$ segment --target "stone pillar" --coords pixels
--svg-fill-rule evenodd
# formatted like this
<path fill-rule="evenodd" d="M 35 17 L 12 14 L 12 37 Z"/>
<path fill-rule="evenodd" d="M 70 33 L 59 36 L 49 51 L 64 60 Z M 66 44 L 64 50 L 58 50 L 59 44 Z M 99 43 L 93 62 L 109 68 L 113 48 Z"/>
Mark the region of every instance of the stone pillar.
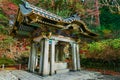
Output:
<path fill-rule="evenodd" d="M 35 65 L 37 68 L 38 64 L 38 44 L 37 42 L 36 49 L 36 61 Z"/>
<path fill-rule="evenodd" d="M 31 62 L 31 50 L 30 50 L 28 63 L 28 70 L 30 70 Z"/>
<path fill-rule="evenodd" d="M 38 64 L 38 55 L 36 53 L 36 61 L 35 65 L 37 68 Z"/>
<path fill-rule="evenodd" d="M 58 47 L 57 45 L 55 48 L 55 61 L 58 62 L 59 61 L 58 56 L 59 52 Z"/>
<path fill-rule="evenodd" d="M 76 55 L 77 59 L 77 70 L 78 70 L 82 69 L 80 67 L 80 59 L 79 50 L 79 46 L 80 45 L 76 44 L 76 53 L 77 57 Z"/>
<path fill-rule="evenodd" d="M 50 73 L 51 75 L 55 73 L 55 66 L 54 68 L 55 64 L 54 66 L 55 62 L 55 41 L 53 40 L 52 39 L 51 48 L 50 61 Z"/>
<path fill-rule="evenodd" d="M 58 56 L 58 61 L 64 61 L 64 55 L 63 57 L 64 53 L 63 51 L 64 45 L 63 47 L 60 43 L 58 46 L 59 46 L 58 49 L 59 53 L 58 51 L 58 55 L 57 58 Z"/>
<path fill-rule="evenodd" d="M 43 40 L 41 40 L 40 45 L 41 45 L 40 48 L 41 46 L 40 55 L 39 68 L 39 74 L 42 75 L 43 69 L 43 59 L 44 49 L 44 45 L 45 41 Z"/>
<path fill-rule="evenodd" d="M 72 60 L 73 70 L 76 71 L 77 70 L 77 66 L 76 63 L 77 63 L 76 60 L 77 62 L 76 57 L 76 44 L 74 43 L 72 43 L 71 47 L 72 45 Z"/>
<path fill-rule="evenodd" d="M 41 57 L 40 61 L 41 59 L 40 64 L 40 71 L 39 71 L 42 76 L 48 75 L 49 73 L 49 66 L 48 62 L 49 50 L 49 39 L 42 39 L 44 40 L 43 43 L 43 47 L 42 45 L 43 50 L 41 56 Z"/>
<path fill-rule="evenodd" d="M 48 64 L 48 59 L 49 53 L 48 55 L 49 51 L 49 39 L 45 39 L 45 41 L 44 45 L 45 43 L 44 48 L 44 52 L 43 56 L 44 54 L 43 59 L 43 75 L 48 75 L 49 73 L 49 69 L 48 71 L 49 67 L 48 69 L 49 65 Z"/>
<path fill-rule="evenodd" d="M 31 46 L 30 54 L 29 57 L 28 70 L 32 72 L 34 72 L 36 65 L 35 66 L 36 62 L 36 50 L 35 43 L 32 43 Z"/>

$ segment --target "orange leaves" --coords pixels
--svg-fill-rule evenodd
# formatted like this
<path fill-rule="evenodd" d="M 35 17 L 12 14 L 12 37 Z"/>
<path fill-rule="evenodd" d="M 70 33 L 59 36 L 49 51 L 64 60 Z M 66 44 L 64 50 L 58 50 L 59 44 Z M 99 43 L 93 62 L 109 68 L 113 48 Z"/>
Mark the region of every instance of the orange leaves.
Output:
<path fill-rule="evenodd" d="M 5 38 L 5 36 L 4 35 L 0 35 L 0 41 L 4 40 Z"/>
<path fill-rule="evenodd" d="M 6 56 L 4 57 L 15 59 L 17 57 L 21 57 L 19 56 L 23 54 L 22 53 L 30 51 L 29 50 L 28 48 L 30 48 L 28 46 L 30 42 L 25 39 L 21 40 L 22 41 L 14 40 L 13 39 L 13 38 L 9 36 L 1 34 L 0 35 L 0 58 Z"/>
<path fill-rule="evenodd" d="M 7 16 L 12 15 L 13 15 L 17 14 L 18 6 L 13 3 L 6 0 L 7 1 L 2 1 L 0 7 Z"/>

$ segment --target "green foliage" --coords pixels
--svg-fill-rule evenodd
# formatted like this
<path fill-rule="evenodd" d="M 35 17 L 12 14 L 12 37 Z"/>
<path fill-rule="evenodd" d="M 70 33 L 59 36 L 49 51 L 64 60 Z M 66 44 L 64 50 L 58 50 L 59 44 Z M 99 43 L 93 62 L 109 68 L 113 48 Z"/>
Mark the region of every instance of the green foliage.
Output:
<path fill-rule="evenodd" d="M 18 5 L 19 4 L 21 3 L 21 0 L 12 0 L 10 1 Z"/>
<path fill-rule="evenodd" d="M 79 14 L 84 15 L 85 14 L 85 10 L 83 6 L 84 5 L 79 4 L 81 3 L 76 3 L 75 8 Z"/>
<path fill-rule="evenodd" d="M 20 58 L 18 58 L 16 61 L 18 63 L 26 65 L 25 64 L 28 64 L 28 60 L 29 60 L 29 58 L 28 55 L 29 53 L 27 53 L 26 55 L 24 54 L 20 56 Z M 27 56 L 26 56 L 27 55 Z"/>
<path fill-rule="evenodd" d="M 111 40 L 109 44 L 113 49 L 120 49 L 120 39 L 113 39 L 115 40 Z"/>
<path fill-rule="evenodd" d="M 8 34 L 9 33 L 7 29 L 6 29 L 4 25 L 0 25 L 0 33 L 4 34 Z"/>
<path fill-rule="evenodd" d="M 1 22 L 0 27 L 0 33 L 4 34 L 8 34 L 8 30 L 5 28 L 8 27 L 8 18 L 4 15 L 1 13 L 0 14 L 0 24 Z"/>
<path fill-rule="evenodd" d="M 1 33 L 3 28 L 4 30 L 4 26 L 0 25 L 0 31 Z"/>
<path fill-rule="evenodd" d="M 65 18 L 75 13 L 76 12 L 80 13 L 80 14 L 84 13 L 84 9 L 82 5 L 80 4 L 82 3 L 77 2 L 79 3 L 73 3 L 76 1 L 72 0 L 68 1 L 64 0 L 55 0 L 54 6 L 52 6 L 51 0 L 40 0 L 39 4 L 36 5 L 39 6 L 47 10 L 60 16 L 64 18 Z"/>
<path fill-rule="evenodd" d="M 108 27 L 110 24 L 114 24 L 117 25 L 117 24 L 120 24 L 119 20 L 120 21 L 119 17 L 120 18 L 120 15 L 117 15 L 117 14 L 112 14 L 107 7 L 104 7 L 101 9 L 100 20 L 101 20 L 101 24 L 105 26 Z M 106 24 L 107 22 L 108 24 Z M 117 23 L 117 24 L 114 23 Z M 118 21 L 116 22 L 116 21 Z M 118 22 L 118 23 L 117 22 Z"/>
<path fill-rule="evenodd" d="M 109 70 L 119 71 L 118 72 L 120 71 L 120 38 L 117 39 L 112 39 L 104 40 L 97 42 L 93 42 L 87 45 L 87 47 L 85 46 L 86 47 L 82 49 L 86 50 L 84 49 L 88 50 L 87 53 L 81 54 L 82 55 L 81 60 L 81 64 L 83 67 L 92 68 L 100 69 Z M 84 54 L 84 58 L 83 56 Z"/>
<path fill-rule="evenodd" d="M 71 13 L 69 9 L 63 10 L 61 10 L 57 9 L 56 14 L 63 17 L 64 18 L 69 17 L 67 16 L 71 14 L 69 13 Z"/>
<path fill-rule="evenodd" d="M 9 49 L 10 44 L 12 44 L 15 40 L 10 36 L 8 36 L 2 40 L 0 40 L 0 48 L 5 49 Z M 5 36 L 5 35 L 4 34 L 4 36 Z"/>
<path fill-rule="evenodd" d="M 8 35 L 6 39 L 4 39 L 4 43 L 8 44 L 14 42 L 14 41 L 13 37 L 9 36 Z"/>
<path fill-rule="evenodd" d="M 0 20 L 8 20 L 7 17 L 4 16 L 6 15 L 0 14 Z"/>
<path fill-rule="evenodd" d="M 112 40 L 112 39 L 100 41 L 101 42 L 93 42 L 90 44 L 88 44 L 89 50 L 92 54 L 94 51 L 98 51 L 99 52 L 103 51 L 108 47 L 112 47 L 114 49 L 119 49 L 120 47 L 120 38 L 118 39 L 116 39 Z"/>
<path fill-rule="evenodd" d="M 110 12 L 108 7 L 103 7 L 102 9 L 101 7 L 101 11 L 100 18 L 101 26 L 100 26 L 103 31 L 103 28 L 111 31 L 113 37 L 115 38 L 119 38 L 120 36 L 118 33 L 118 30 L 120 34 L 120 26 L 119 28 L 120 22 L 120 15 L 118 14 L 113 14 Z"/>
<path fill-rule="evenodd" d="M 92 54 L 95 50 L 96 51 L 100 52 L 104 50 L 106 46 L 105 42 L 99 42 L 101 43 L 97 42 L 92 42 L 94 43 L 88 44 L 89 50 Z"/>
<path fill-rule="evenodd" d="M 4 64 L 5 65 L 10 65 L 15 64 L 15 61 L 11 59 L 7 58 L 0 58 L 0 65 Z"/>
<path fill-rule="evenodd" d="M 110 62 L 100 59 L 87 58 L 86 60 L 85 58 L 83 59 L 82 57 L 81 62 L 81 66 L 85 68 L 91 68 L 100 69 L 107 70 L 111 70 L 115 71 L 120 72 L 120 66 L 119 68 L 120 64 L 120 60 L 114 60 Z"/>

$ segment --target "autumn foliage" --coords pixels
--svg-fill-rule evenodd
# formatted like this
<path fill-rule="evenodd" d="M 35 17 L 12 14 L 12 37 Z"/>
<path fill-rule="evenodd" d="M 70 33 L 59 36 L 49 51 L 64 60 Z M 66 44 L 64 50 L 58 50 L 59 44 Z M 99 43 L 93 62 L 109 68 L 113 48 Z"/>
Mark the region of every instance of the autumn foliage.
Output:
<path fill-rule="evenodd" d="M 9 15 L 13 15 L 17 14 L 18 6 L 15 4 L 9 1 L 5 0 L 6 1 L 2 1 L 0 7 L 2 10 L 4 14 L 5 12 L 6 16 L 10 17 L 9 16 Z"/>
<path fill-rule="evenodd" d="M 29 52 L 29 46 L 28 48 L 29 43 L 30 42 L 25 39 L 20 40 L 22 41 L 16 40 L 15 40 L 11 37 L 6 35 L 0 34 L 0 58 L 6 57 L 7 58 L 15 59 L 19 58 L 22 54 L 22 53 L 27 52 Z"/>

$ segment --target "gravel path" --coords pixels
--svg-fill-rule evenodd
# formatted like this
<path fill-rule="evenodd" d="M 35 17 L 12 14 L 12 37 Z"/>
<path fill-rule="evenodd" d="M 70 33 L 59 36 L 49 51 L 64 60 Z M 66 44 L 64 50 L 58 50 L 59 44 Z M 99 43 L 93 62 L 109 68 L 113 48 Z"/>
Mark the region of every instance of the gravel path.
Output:
<path fill-rule="evenodd" d="M 83 70 L 78 72 L 70 72 L 62 74 L 57 74 L 50 76 L 43 77 L 36 74 L 30 73 L 26 71 L 18 70 L 15 70 L 11 71 L 0 71 L 0 80 L 120 80 L 120 76 L 115 76 L 105 75 L 101 75 L 101 73 L 97 72 L 87 71 Z"/>

